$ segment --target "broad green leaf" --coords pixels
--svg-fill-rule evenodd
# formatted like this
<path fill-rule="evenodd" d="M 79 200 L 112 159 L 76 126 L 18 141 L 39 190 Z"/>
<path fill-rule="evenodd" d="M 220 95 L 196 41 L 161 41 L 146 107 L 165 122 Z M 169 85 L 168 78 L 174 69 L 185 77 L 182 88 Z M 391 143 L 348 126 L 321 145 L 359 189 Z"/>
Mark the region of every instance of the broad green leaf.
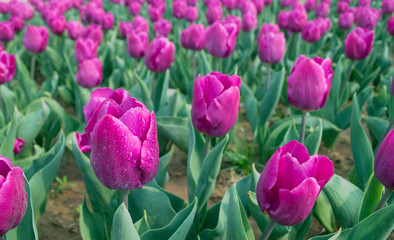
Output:
<path fill-rule="evenodd" d="M 141 235 L 147 231 L 151 229 L 151 227 L 150 227 L 148 222 L 147 217 L 146 211 L 144 211 L 144 216 L 134 224 L 135 228 L 137 231 L 139 235 Z"/>
<path fill-rule="evenodd" d="M 293 140 L 299 140 L 299 134 L 296 127 L 296 126 L 294 119 L 292 123 L 289 127 L 284 137 L 284 139 L 282 145 L 284 145 L 289 142 Z"/>
<path fill-rule="evenodd" d="M 167 99 L 167 91 L 169 86 L 170 76 L 170 72 L 168 71 L 166 71 L 163 79 L 155 79 L 156 83 L 156 88 L 157 92 L 155 94 L 155 111 L 157 111 L 163 107 Z"/>
<path fill-rule="evenodd" d="M 6 137 L 4 141 L 1 145 L 0 150 L 0 155 L 1 155 L 8 158 L 12 161 L 14 158 L 13 148 L 18 126 L 18 121 L 15 112 L 12 120 L 10 124 L 9 122 L 9 127 L 7 127 Z"/>
<path fill-rule="evenodd" d="M 129 212 L 123 202 L 119 207 L 117 211 L 115 213 L 113 220 L 113 240 L 127 240 L 132 239 L 139 240 L 140 238 L 131 218 Z M 97 238 L 92 238 L 95 239 Z"/>
<path fill-rule="evenodd" d="M 359 218 L 358 220 L 360 221 L 367 217 L 374 212 L 374 210 L 378 204 L 381 198 L 383 190 L 383 186 L 376 177 L 374 173 L 372 173 L 369 179 L 365 189 L 360 209 L 359 214 Z"/>
<path fill-rule="evenodd" d="M 102 240 L 106 239 L 105 227 L 103 219 L 103 217 L 99 214 L 90 210 L 89 208 L 85 196 L 83 203 L 80 208 L 80 219 L 79 221 L 81 234 L 83 239 L 92 240 Z"/>
<path fill-rule="evenodd" d="M 335 227 L 335 215 L 333 209 L 329 200 L 324 191 L 321 191 L 316 201 L 314 206 L 313 211 L 314 216 L 318 219 L 325 229 L 330 233 L 334 231 Z"/>
<path fill-rule="evenodd" d="M 30 78 L 30 74 L 26 67 L 21 59 L 17 56 L 16 59 L 17 72 L 18 72 L 17 78 L 22 88 L 27 101 L 28 102 L 30 102 L 37 98 L 38 91 L 37 86 L 35 82 L 31 79 Z"/>
<path fill-rule="evenodd" d="M 184 117 L 157 117 L 156 120 L 157 120 L 157 124 L 158 134 L 164 136 L 171 141 L 184 152 L 187 152 L 188 144 L 188 136 L 184 133 L 188 131 L 188 119 Z"/>
<path fill-rule="evenodd" d="M 248 120 L 251 126 L 253 132 L 255 132 L 258 127 L 259 123 L 258 104 L 258 102 L 250 88 L 245 84 L 241 84 L 241 95 L 245 104 L 245 108 Z"/>
<path fill-rule="evenodd" d="M 350 233 L 351 229 L 347 229 L 345 230 L 340 230 L 336 233 L 334 233 L 322 236 L 313 237 L 308 240 L 348 240 L 348 236 Z"/>
<path fill-rule="evenodd" d="M 49 56 L 49 58 L 57 71 L 61 71 L 63 61 L 62 57 L 59 53 L 49 46 L 47 46 L 46 49 L 45 53 Z"/>
<path fill-rule="evenodd" d="M 166 185 L 168 178 L 168 166 L 173 155 L 174 151 L 174 149 L 170 149 L 172 150 L 166 154 L 159 159 L 159 164 L 158 171 L 155 177 L 156 183 L 162 187 L 163 187 Z"/>
<path fill-rule="evenodd" d="M 154 107 L 153 103 L 151 99 L 151 95 L 148 89 L 148 88 L 144 82 L 136 72 L 135 70 L 133 73 L 135 77 L 136 78 L 141 90 L 143 98 L 141 101 L 145 104 L 148 109 L 153 110 L 154 108 Z"/>
<path fill-rule="evenodd" d="M 379 141 L 383 136 L 384 135 L 388 125 L 389 124 L 387 120 L 380 118 L 372 116 L 367 116 L 363 118 L 366 122 L 370 132 L 371 136 L 373 136 L 374 137 L 376 141 Z"/>
<path fill-rule="evenodd" d="M 76 130 L 80 124 L 79 123 L 76 119 L 67 114 L 61 105 L 56 101 L 52 99 L 47 98 L 43 98 L 44 101 L 48 106 L 53 114 L 54 114 L 60 118 L 64 126 L 63 125 L 64 129 L 66 135 L 67 134 L 71 132 Z"/>
<path fill-rule="evenodd" d="M 317 154 L 321 143 L 323 132 L 323 126 L 322 121 L 320 118 L 317 125 L 316 125 L 311 128 L 311 132 L 306 138 L 304 142 L 304 144 L 308 150 L 310 156 L 311 155 Z"/>

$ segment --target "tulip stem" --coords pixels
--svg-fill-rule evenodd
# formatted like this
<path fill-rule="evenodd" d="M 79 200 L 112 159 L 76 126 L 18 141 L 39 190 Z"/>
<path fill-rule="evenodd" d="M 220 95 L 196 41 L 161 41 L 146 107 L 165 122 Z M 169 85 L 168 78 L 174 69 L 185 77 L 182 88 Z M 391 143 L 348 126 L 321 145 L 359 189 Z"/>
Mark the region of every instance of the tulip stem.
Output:
<path fill-rule="evenodd" d="M 219 72 L 219 58 L 216 58 L 216 72 Z"/>
<path fill-rule="evenodd" d="M 35 81 L 34 80 L 35 70 L 36 58 L 36 54 L 33 54 L 32 60 L 31 61 L 30 74 L 31 80 Z"/>
<path fill-rule="evenodd" d="M 393 191 L 394 190 L 386 188 L 385 192 L 382 197 L 377 206 L 375 209 L 375 211 L 377 211 L 384 207 L 391 195 Z"/>
<path fill-rule="evenodd" d="M 121 194 L 121 202 L 125 204 L 125 205 L 128 210 L 128 196 L 129 190 L 120 190 Z"/>
<path fill-rule="evenodd" d="M 261 240 L 267 240 L 269 237 L 273 229 L 274 229 L 275 223 L 274 221 L 270 220 L 263 233 L 260 239 Z"/>
<path fill-rule="evenodd" d="M 266 87 L 266 92 L 268 92 L 270 80 L 271 65 L 272 64 L 268 64 L 267 72 Z"/>
<path fill-rule="evenodd" d="M 306 113 L 308 112 L 304 111 L 302 113 L 301 126 L 300 131 L 300 135 L 299 142 L 302 143 L 304 142 L 305 136 L 306 120 Z"/>
<path fill-rule="evenodd" d="M 203 156 L 203 158 L 204 160 L 207 155 L 209 151 L 211 139 L 211 137 L 207 135 L 206 138 L 204 149 Z"/>
<path fill-rule="evenodd" d="M 155 82 L 156 74 L 153 74 L 152 81 L 152 85 L 151 83 L 152 88 L 151 93 L 151 97 L 153 105 L 155 105 Z"/>
<path fill-rule="evenodd" d="M 197 77 L 195 76 L 196 74 L 196 53 L 197 52 L 193 51 L 192 56 L 192 80 L 193 80 Z"/>
<path fill-rule="evenodd" d="M 355 61 L 352 61 L 349 67 L 346 78 L 345 79 L 345 83 L 344 81 L 341 87 L 339 98 L 339 101 L 341 101 L 346 88 L 346 86 L 349 81 L 351 74 Z"/>

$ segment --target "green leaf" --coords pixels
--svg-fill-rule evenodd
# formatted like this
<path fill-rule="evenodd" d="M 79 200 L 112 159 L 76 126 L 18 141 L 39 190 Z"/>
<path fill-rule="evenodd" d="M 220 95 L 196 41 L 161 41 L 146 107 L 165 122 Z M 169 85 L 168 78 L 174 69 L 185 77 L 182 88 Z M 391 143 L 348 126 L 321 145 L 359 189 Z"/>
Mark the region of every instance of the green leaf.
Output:
<path fill-rule="evenodd" d="M 136 71 L 133 72 L 135 77 L 136 78 L 141 90 L 143 98 L 141 101 L 145 104 L 148 109 L 153 110 L 154 108 L 153 103 L 151 99 L 151 95 L 148 89 L 148 88 L 144 82 L 136 72 Z"/>
<path fill-rule="evenodd" d="M 165 74 L 164 79 L 155 79 L 154 81 L 158 82 L 157 83 L 156 90 L 159 91 L 155 93 L 155 111 L 157 111 L 163 107 L 167 99 L 167 93 L 169 85 L 170 75 L 170 71 L 166 71 Z"/>
<path fill-rule="evenodd" d="M 351 145 L 354 161 L 355 167 L 357 171 L 358 178 L 360 181 L 360 185 L 361 189 L 364 189 L 367 183 L 369 178 L 373 171 L 373 165 L 374 157 L 371 145 L 365 132 L 361 125 L 360 109 L 358 103 L 356 95 L 354 95 L 353 98 L 352 116 L 351 121 L 350 136 L 351 134 Z"/>
<path fill-rule="evenodd" d="M 26 67 L 21 59 L 17 56 L 16 59 L 16 64 L 18 73 L 18 79 L 21 86 L 23 90 L 23 92 L 28 102 L 30 102 L 37 98 L 38 91 L 37 86 L 35 82 L 31 79 L 30 78 L 30 74 Z"/>
<path fill-rule="evenodd" d="M 294 119 L 291 125 L 289 127 L 284 137 L 283 145 L 293 140 L 299 140 L 299 134 L 296 128 L 296 125 Z"/>
<path fill-rule="evenodd" d="M 374 212 L 374 210 L 378 204 L 381 198 L 383 190 L 383 186 L 376 177 L 374 173 L 372 173 L 369 179 L 365 189 L 360 209 L 359 214 L 359 218 L 358 220 L 360 221 L 367 217 Z"/>
<path fill-rule="evenodd" d="M 54 72 L 53 76 L 50 78 L 44 81 L 41 88 L 39 92 L 39 97 L 41 97 L 48 96 L 53 97 L 57 88 L 59 81 L 59 76 L 57 72 Z"/>
<path fill-rule="evenodd" d="M 1 102 L 3 108 L 2 108 L 4 116 L 6 122 L 11 121 L 14 111 L 15 105 L 15 101 L 16 97 L 13 91 L 9 90 L 6 86 L 2 85 L 0 86 Z"/>
<path fill-rule="evenodd" d="M 174 149 L 170 149 L 172 150 L 166 154 L 159 159 L 159 164 L 158 171 L 155 177 L 157 184 L 164 188 L 165 184 L 166 185 L 168 178 L 168 166 L 173 155 L 174 151 Z"/>
<path fill-rule="evenodd" d="M 201 169 L 197 184 L 195 195 L 198 199 L 198 211 L 201 211 L 202 207 L 207 203 L 215 187 L 216 179 L 219 172 L 222 161 L 224 149 L 228 140 L 228 135 L 223 140 L 216 145 L 208 154 L 204 160 Z"/>
<path fill-rule="evenodd" d="M 76 119 L 67 114 L 61 105 L 56 101 L 52 99 L 47 98 L 43 98 L 44 101 L 48 106 L 53 114 L 60 118 L 64 126 L 63 125 L 64 129 L 66 135 L 67 134 L 76 130 L 80 124 L 79 123 Z"/>
<path fill-rule="evenodd" d="M 14 158 L 14 154 L 13 151 L 14 143 L 18 126 L 18 121 L 15 112 L 12 120 L 10 124 L 9 122 L 9 127 L 7 127 L 6 139 L 4 141 L 1 145 L 0 150 L 0 155 L 1 155 L 10 159 L 11 160 L 15 159 Z"/>
<path fill-rule="evenodd" d="M 324 191 L 321 191 L 316 201 L 313 209 L 313 213 L 314 215 L 328 232 L 330 233 L 334 231 L 335 227 L 335 216 L 334 211 L 328 198 Z"/>
<path fill-rule="evenodd" d="M 80 222 L 79 220 L 81 234 L 83 239 L 92 240 L 102 240 L 106 239 L 105 227 L 103 219 L 103 217 L 99 214 L 90 210 L 88 206 L 86 200 L 86 196 L 80 209 L 81 213 L 80 214 Z"/>
<path fill-rule="evenodd" d="M 151 229 L 151 226 L 150 228 L 147 218 L 147 214 L 145 210 L 144 212 L 144 216 L 138 221 L 134 224 L 135 228 L 137 231 L 139 235 L 141 235 L 147 231 Z"/>
<path fill-rule="evenodd" d="M 49 46 L 47 46 L 45 51 L 49 58 L 53 64 L 56 70 L 60 72 L 62 67 L 63 60 L 60 54 L 52 48 Z"/>
<path fill-rule="evenodd" d="M 188 144 L 188 136 L 184 133 L 188 131 L 188 119 L 184 117 L 157 117 L 156 120 L 157 120 L 157 124 L 158 134 L 164 136 L 171 141 L 184 152 L 187 152 Z"/>
<path fill-rule="evenodd" d="M 134 226 L 133 222 L 127 209 L 123 202 L 119 207 L 117 211 L 115 213 L 113 220 L 113 240 L 125 240 L 132 239 L 139 240 L 140 238 Z M 91 239 L 95 239 L 97 238 L 93 238 Z"/>
<path fill-rule="evenodd" d="M 342 231 L 341 229 L 336 233 L 329 234 L 327 235 L 314 237 L 309 239 L 310 240 L 347 240 L 348 238 L 349 232 L 350 234 L 351 229 L 347 229 Z"/>
<path fill-rule="evenodd" d="M 255 132 L 258 127 L 259 123 L 258 104 L 258 102 L 250 88 L 245 84 L 241 84 L 241 95 L 245 104 L 245 108 L 248 120 L 251 126 L 252 130 L 252 132 Z"/>
<path fill-rule="evenodd" d="M 389 124 L 387 120 L 380 118 L 372 116 L 367 116 L 363 118 L 366 122 L 369 130 L 371 134 L 376 140 L 377 141 L 379 141 L 384 135 L 388 125 Z"/>
<path fill-rule="evenodd" d="M 306 137 L 304 144 L 308 150 L 310 156 L 311 155 L 317 154 L 321 143 L 323 132 L 323 126 L 322 121 L 323 120 L 319 119 L 318 124 L 312 128 L 310 135 Z"/>
<path fill-rule="evenodd" d="M 153 229 L 146 232 L 141 236 L 141 239 L 146 240 L 167 239 L 172 240 L 185 239 L 193 223 L 196 214 L 197 206 L 197 198 L 189 206 L 178 213 L 176 215 L 168 225 L 162 228 L 158 229 Z"/>

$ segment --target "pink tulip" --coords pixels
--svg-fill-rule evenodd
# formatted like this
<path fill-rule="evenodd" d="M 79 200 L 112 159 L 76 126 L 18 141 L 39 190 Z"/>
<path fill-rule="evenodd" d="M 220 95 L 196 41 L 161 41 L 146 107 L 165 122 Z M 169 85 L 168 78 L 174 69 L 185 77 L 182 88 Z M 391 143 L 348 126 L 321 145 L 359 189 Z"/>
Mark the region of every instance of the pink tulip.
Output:
<path fill-rule="evenodd" d="M 280 62 L 284 54 L 286 47 L 286 41 L 285 37 L 283 33 L 279 31 L 278 25 L 274 24 L 270 24 L 264 23 L 258 35 L 257 41 L 258 43 L 258 54 L 262 62 L 274 64 Z"/>
<path fill-rule="evenodd" d="M 12 23 L 10 22 L 0 22 L 0 41 L 10 41 L 14 39 L 14 27 Z"/>
<path fill-rule="evenodd" d="M 70 38 L 71 39 L 75 41 L 76 40 L 79 38 L 83 37 L 85 34 L 86 29 L 85 28 L 81 23 L 80 21 L 69 21 L 67 24 L 67 28 L 68 34 Z"/>
<path fill-rule="evenodd" d="M 61 15 L 56 15 L 58 16 L 52 17 L 48 20 L 48 24 L 52 32 L 56 35 L 62 35 L 64 32 L 66 28 L 66 21 L 65 17 Z"/>
<path fill-rule="evenodd" d="M 16 68 L 16 62 L 15 58 L 13 54 L 7 54 L 7 52 L 6 51 L 2 51 L 1 53 L 0 51 L 0 84 L 2 84 L 10 82 L 13 78 L 15 74 Z"/>
<path fill-rule="evenodd" d="M 77 81 L 79 85 L 85 88 L 90 88 L 95 87 L 101 84 L 102 80 L 102 65 L 99 59 L 98 58 L 95 58 L 91 59 L 87 59 L 82 62 L 78 64 L 78 70 L 76 76 Z"/>
<path fill-rule="evenodd" d="M 338 20 L 339 27 L 344 30 L 349 29 L 353 26 L 354 22 L 354 15 L 353 11 L 349 10 L 348 10 L 345 12 L 340 14 Z"/>
<path fill-rule="evenodd" d="M 143 31 L 148 33 L 149 31 L 149 24 L 147 20 L 143 17 L 141 16 L 135 16 L 132 22 L 132 27 L 134 31 Z"/>
<path fill-rule="evenodd" d="M 192 24 L 186 29 L 182 30 L 181 37 L 181 43 L 184 48 L 189 49 L 196 51 L 199 51 L 204 49 L 206 45 L 205 40 L 205 26 L 202 24 Z"/>
<path fill-rule="evenodd" d="M 131 1 L 129 4 L 129 10 L 130 14 L 134 16 L 138 16 L 140 14 L 142 5 L 137 1 Z"/>
<path fill-rule="evenodd" d="M 16 138 L 14 142 L 14 145 L 13 150 L 14 154 L 17 154 L 22 151 L 23 148 L 25 143 L 25 140 L 18 138 Z"/>
<path fill-rule="evenodd" d="M 185 18 L 185 20 L 189 22 L 193 22 L 197 20 L 198 18 L 198 11 L 199 11 L 197 7 L 191 6 L 189 6 L 186 13 Z"/>
<path fill-rule="evenodd" d="M 394 175 L 392 174 L 394 171 L 394 153 L 392 147 L 394 143 L 394 130 L 391 130 L 384 139 L 381 144 L 377 152 L 374 163 L 374 170 L 376 177 L 387 189 L 386 191 L 392 191 L 394 188 Z"/>
<path fill-rule="evenodd" d="M 24 22 L 23 18 L 16 16 L 11 16 L 10 18 L 10 22 L 13 24 L 14 28 L 15 31 L 19 32 L 23 30 L 24 26 Z"/>
<path fill-rule="evenodd" d="M 213 3 L 211 4 L 209 4 L 207 9 L 206 16 L 206 17 L 208 24 L 212 24 L 216 21 L 217 21 L 221 19 L 223 14 L 221 4 Z"/>
<path fill-rule="evenodd" d="M 114 22 L 114 15 L 111 13 L 106 13 L 102 16 L 101 21 L 101 26 L 102 26 L 104 30 L 108 30 L 113 28 Z"/>
<path fill-rule="evenodd" d="M 25 33 L 24 40 L 23 44 L 27 51 L 35 53 L 39 53 L 44 52 L 46 48 L 48 43 L 48 32 L 47 28 L 40 26 L 35 27 L 37 26 L 28 25 Z"/>
<path fill-rule="evenodd" d="M 98 46 L 96 42 L 94 40 L 87 38 L 88 39 L 83 38 L 79 38 L 76 42 L 75 47 L 75 58 L 77 63 L 80 63 L 84 61 L 85 60 L 90 59 L 97 58 L 97 50 Z"/>
<path fill-rule="evenodd" d="M 390 35 L 394 36 L 394 16 L 393 16 L 389 18 L 387 25 L 387 30 Z"/>
<path fill-rule="evenodd" d="M 130 56 L 137 59 L 142 58 L 145 54 L 146 51 L 149 44 L 149 38 L 147 33 L 142 31 L 137 31 L 139 32 L 132 31 L 128 36 L 127 47 L 127 51 Z"/>
<path fill-rule="evenodd" d="M 163 19 L 154 22 L 154 26 L 153 30 L 154 34 L 158 35 L 162 35 L 162 36 L 166 37 L 170 34 L 172 27 L 172 26 L 169 20 Z"/>
<path fill-rule="evenodd" d="M 186 0 L 174 0 L 173 3 L 173 16 L 178 19 L 184 18 L 186 13 L 187 13 L 187 5 Z"/>
<path fill-rule="evenodd" d="M 354 14 L 355 14 L 355 21 L 358 27 L 365 28 L 372 30 L 374 29 L 381 16 L 381 10 L 373 9 L 375 8 L 363 7 L 357 7 L 357 8 Z"/>
<path fill-rule="evenodd" d="M 359 28 L 361 27 L 357 27 L 351 31 L 347 36 L 344 42 L 345 44 L 345 53 L 346 57 L 352 60 L 361 60 L 363 59 L 371 52 L 373 43 L 374 36 L 374 32 L 367 29 Z"/>
<path fill-rule="evenodd" d="M 174 60 L 175 44 L 170 41 L 166 38 L 160 35 L 158 35 L 149 45 L 145 55 L 145 64 L 149 70 L 158 73 L 166 71 Z"/>
<path fill-rule="evenodd" d="M 207 49 L 208 53 L 209 53 L 215 57 L 220 58 L 225 58 L 231 55 L 235 47 L 237 34 L 237 26 L 232 23 L 228 23 L 224 22 L 224 23 L 217 21 L 212 25 L 207 28 L 205 35 L 205 41 L 207 45 Z"/>
<path fill-rule="evenodd" d="M 288 23 L 288 29 L 293 32 L 301 32 L 305 25 L 307 21 L 307 13 L 303 5 L 301 4 L 295 4 L 297 5 L 293 5 L 293 7 L 291 11 L 289 12 Z"/>
<path fill-rule="evenodd" d="M 103 37 L 103 34 L 101 26 L 93 24 L 90 24 L 87 28 L 85 34 L 85 38 L 89 38 L 93 40 L 99 45 L 100 45 Z"/>

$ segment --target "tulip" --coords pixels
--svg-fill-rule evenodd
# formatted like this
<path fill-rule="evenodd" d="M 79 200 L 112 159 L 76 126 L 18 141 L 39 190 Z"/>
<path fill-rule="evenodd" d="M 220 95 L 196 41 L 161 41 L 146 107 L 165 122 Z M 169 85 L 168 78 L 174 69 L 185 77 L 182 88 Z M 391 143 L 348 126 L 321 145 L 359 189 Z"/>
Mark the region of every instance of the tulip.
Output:
<path fill-rule="evenodd" d="M 10 22 L 0 22 L 0 41 L 10 41 L 14 39 L 14 25 Z"/>
<path fill-rule="evenodd" d="M 66 21 L 65 17 L 61 15 L 57 15 L 57 16 L 50 18 L 48 24 L 52 32 L 56 35 L 62 35 L 64 32 L 66 28 Z"/>
<path fill-rule="evenodd" d="M 190 6 L 195 6 L 196 5 L 198 0 L 187 0 L 187 4 Z"/>
<path fill-rule="evenodd" d="M 354 22 L 354 15 L 353 11 L 349 10 L 348 10 L 345 12 L 340 14 L 339 16 L 338 23 L 340 28 L 346 30 L 346 29 L 350 29 L 353 26 Z"/>
<path fill-rule="evenodd" d="M 217 72 L 213 72 L 201 78 L 199 74 L 194 83 L 191 116 L 194 127 L 199 131 L 213 137 L 220 137 L 226 134 L 234 125 L 237 119 L 239 107 L 240 107 L 240 94 L 241 80 L 237 75 L 230 76 Z"/>
<path fill-rule="evenodd" d="M 111 13 L 106 13 L 102 16 L 101 21 L 101 25 L 105 31 L 106 30 L 112 29 L 112 28 L 114 24 L 114 15 Z"/>
<path fill-rule="evenodd" d="M 255 11 L 251 11 L 246 13 L 241 17 L 243 17 L 242 26 L 243 31 L 248 32 L 253 29 L 256 29 L 257 27 L 257 13 Z"/>
<path fill-rule="evenodd" d="M 95 87 L 101 84 L 102 80 L 102 65 L 99 59 L 98 58 L 95 58 L 91 59 L 87 59 L 82 62 L 78 64 L 78 70 L 76 76 L 77 81 L 79 85 L 85 88 L 90 88 Z"/>
<path fill-rule="evenodd" d="M 91 148 L 88 137 L 86 133 L 81 133 L 75 132 L 75 135 L 78 146 L 81 152 L 86 153 L 91 151 Z"/>
<path fill-rule="evenodd" d="M 7 2 L 0 1 L 0 13 L 5 14 L 7 14 L 8 13 L 10 9 L 9 8 L 9 3 Z"/>
<path fill-rule="evenodd" d="M 16 62 L 15 58 L 13 54 L 7 54 L 7 52 L 6 51 L 2 51 L 1 53 L 0 51 L 0 84 L 2 84 L 10 82 L 13 78 L 15 74 L 16 66 Z"/>
<path fill-rule="evenodd" d="M 147 20 L 143 17 L 141 16 L 137 16 L 136 18 L 135 16 L 132 22 L 132 27 L 134 31 L 143 31 L 148 33 L 149 31 L 149 24 Z"/>
<path fill-rule="evenodd" d="M 374 165 L 374 171 L 377 179 L 388 189 L 394 189 L 394 174 L 393 176 L 394 168 L 394 153 L 392 147 L 394 143 L 394 130 L 391 130 L 384 139 L 381 144 L 376 154 Z"/>
<path fill-rule="evenodd" d="M 98 46 L 96 42 L 91 39 L 88 39 L 80 38 L 76 41 L 75 48 L 75 58 L 78 64 L 79 63 L 80 63 L 87 59 L 97 58 L 97 50 Z"/>
<path fill-rule="evenodd" d="M 205 35 L 205 41 L 207 45 L 207 49 L 208 53 L 209 53 L 215 57 L 220 58 L 225 58 L 231 55 L 235 47 L 237 34 L 237 26 L 232 23 L 228 23 L 224 22 L 224 23 L 217 21 L 212 25 L 207 28 Z"/>
<path fill-rule="evenodd" d="M 175 44 L 170 41 L 166 38 L 160 35 L 158 35 L 149 45 L 145 55 L 145 63 L 148 69 L 154 72 L 158 73 L 166 71 L 174 60 Z"/>
<path fill-rule="evenodd" d="M 93 40 L 99 45 L 100 45 L 103 37 L 103 34 L 101 26 L 93 24 L 90 24 L 87 28 L 85 32 L 85 38 L 89 38 Z"/>
<path fill-rule="evenodd" d="M 346 12 L 348 9 L 348 7 L 349 3 L 345 1 L 339 1 L 337 5 L 337 13 L 340 13 L 338 14 Z"/>
<path fill-rule="evenodd" d="M 305 25 L 307 21 L 307 13 L 303 5 L 301 4 L 295 4 L 292 9 L 289 13 L 288 22 L 288 29 L 293 32 L 301 32 Z"/>
<path fill-rule="evenodd" d="M 228 15 L 225 17 L 224 24 L 228 24 L 230 23 L 235 24 L 237 28 L 236 31 L 236 35 L 238 35 L 241 30 L 242 24 L 242 23 L 241 19 L 237 16 L 232 15 Z"/>
<path fill-rule="evenodd" d="M 237 0 L 222 0 L 222 5 L 223 3 L 224 7 L 226 7 L 228 11 L 230 11 L 234 10 L 236 6 Z"/>
<path fill-rule="evenodd" d="M 0 208 L 1 212 L 0 223 L 0 237 L 6 234 L 10 230 L 16 227 L 20 223 L 24 216 L 27 209 L 27 193 L 25 190 L 25 184 L 24 180 L 23 171 L 20 167 L 14 167 L 10 160 L 6 157 L 0 156 Z"/>
<path fill-rule="evenodd" d="M 290 13 L 291 12 L 281 11 L 280 10 L 277 21 L 280 28 L 283 29 L 288 29 L 288 21 Z"/>
<path fill-rule="evenodd" d="M 359 0 L 358 3 L 359 6 L 362 6 L 369 7 L 371 3 L 371 0 Z"/>
<path fill-rule="evenodd" d="M 25 140 L 18 138 L 17 137 L 14 141 L 14 145 L 13 150 L 14 154 L 18 154 L 23 148 L 25 143 Z"/>
<path fill-rule="evenodd" d="M 320 24 L 321 23 L 317 21 L 317 19 L 311 21 L 308 21 L 306 24 L 304 28 L 301 33 L 301 37 L 302 37 L 304 41 L 312 43 L 316 42 L 321 39 L 322 34 Z"/>
<path fill-rule="evenodd" d="M 264 0 L 254 0 L 252 1 L 256 8 L 258 14 L 261 14 L 263 12 L 264 8 Z"/>
<path fill-rule="evenodd" d="M 270 24 L 264 23 L 258 35 L 258 54 L 262 62 L 274 64 L 280 62 L 284 54 L 286 46 L 286 42 L 285 38 L 284 33 L 280 32 L 278 25 L 274 24 Z"/>
<path fill-rule="evenodd" d="M 136 1 L 131 1 L 129 4 L 129 10 L 130 14 L 134 16 L 138 16 L 140 14 L 142 5 L 140 5 L 142 4 Z"/>
<path fill-rule="evenodd" d="M 317 18 L 318 17 L 324 18 L 328 17 L 329 11 L 330 9 L 330 5 L 326 3 L 321 3 L 317 5 L 316 8 L 315 14 Z"/>
<path fill-rule="evenodd" d="M 174 0 L 173 3 L 173 16 L 178 19 L 184 18 L 185 15 L 187 11 L 187 5 L 186 0 Z"/>
<path fill-rule="evenodd" d="M 130 98 L 120 105 L 111 99 L 105 100 L 98 108 L 85 129 L 88 136 L 91 148 L 90 160 L 93 169 L 99 181 L 108 188 L 116 190 L 128 190 L 140 188 L 154 178 L 157 172 L 159 163 L 159 148 L 158 143 L 156 121 L 154 112 L 150 113 L 144 104 L 138 101 L 134 98 Z"/>
<path fill-rule="evenodd" d="M 15 31 L 19 32 L 23 30 L 24 26 L 24 22 L 23 18 L 16 16 L 11 16 L 10 18 L 10 22 L 11 22 L 13 26 Z"/>
<path fill-rule="evenodd" d="M 85 28 L 81 23 L 80 21 L 69 21 L 67 24 L 67 31 L 70 38 L 71 39 L 75 41 L 76 40 L 79 38 L 84 36 L 85 34 L 86 29 Z"/>
<path fill-rule="evenodd" d="M 172 26 L 169 20 L 163 19 L 154 22 L 154 28 L 153 30 L 154 34 L 159 35 L 163 35 L 161 36 L 167 37 L 171 31 L 172 27 Z"/>
<path fill-rule="evenodd" d="M 193 6 L 189 6 L 188 8 L 185 16 L 185 20 L 189 22 L 193 22 L 197 20 L 198 18 L 198 11 L 199 11 L 197 7 Z"/>
<path fill-rule="evenodd" d="M 206 45 L 205 40 L 205 26 L 202 24 L 191 24 L 189 27 L 181 32 L 181 43 L 184 48 L 189 49 L 196 51 L 199 51 L 204 49 Z"/>
<path fill-rule="evenodd" d="M 122 38 L 124 39 L 128 37 L 126 36 L 133 31 L 133 27 L 131 23 L 129 22 L 121 21 L 119 24 L 119 29 L 121 37 Z"/>
<path fill-rule="evenodd" d="M 329 30 L 331 26 L 331 22 L 330 18 L 319 18 L 316 20 L 320 26 L 321 31 L 322 35 L 326 34 Z"/>
<path fill-rule="evenodd" d="M 33 7 L 29 4 L 24 4 L 23 11 L 23 17 L 25 20 L 29 20 L 33 18 L 34 16 L 34 11 Z"/>
<path fill-rule="evenodd" d="M 160 2 L 162 3 L 157 3 L 159 4 L 155 6 L 151 5 L 148 5 L 148 13 L 150 18 L 152 22 L 158 21 L 158 20 L 162 19 L 163 15 L 165 11 L 166 6 L 165 2 Z"/>
<path fill-rule="evenodd" d="M 356 11 L 355 12 L 355 19 L 357 26 L 361 27 L 362 28 L 366 28 L 372 30 L 374 29 L 381 16 L 381 10 L 373 9 L 375 8 L 363 7 L 357 7 Z"/>
<path fill-rule="evenodd" d="M 374 37 L 374 32 L 367 29 L 359 28 L 361 27 L 357 27 L 351 31 L 347 36 L 345 40 L 345 53 L 346 57 L 352 60 L 361 60 L 365 58 L 371 51 Z"/>
<path fill-rule="evenodd" d="M 293 4 L 294 0 L 280 0 L 280 5 L 283 9 L 284 8 L 291 6 Z"/>
<path fill-rule="evenodd" d="M 387 30 L 390 35 L 394 36 L 394 16 L 393 16 L 389 18 L 387 25 Z"/>
<path fill-rule="evenodd" d="M 212 24 L 218 20 L 220 20 L 222 17 L 223 13 L 222 8 L 220 3 L 211 3 L 210 5 L 209 3 L 206 13 L 206 17 L 208 24 Z"/>
<path fill-rule="evenodd" d="M 148 33 L 141 31 L 136 32 L 132 31 L 128 36 L 127 47 L 127 51 L 130 56 L 138 59 L 143 57 L 149 44 L 149 40 Z"/>
<path fill-rule="evenodd" d="M 382 12 L 385 14 L 389 15 L 393 13 L 394 11 L 394 1 L 392 0 L 383 0 L 382 3 Z"/>
<path fill-rule="evenodd" d="M 290 141 L 283 147 L 277 149 L 268 162 L 260 176 L 257 186 L 256 193 L 257 201 L 260 208 L 263 212 L 268 214 L 271 220 L 285 226 L 290 226 L 298 224 L 305 220 L 311 211 L 316 200 L 321 190 L 334 174 L 333 162 L 328 158 L 324 156 L 318 155 L 309 156 L 308 151 L 304 145 L 295 141 Z"/>
<path fill-rule="evenodd" d="M 39 53 L 44 52 L 46 48 L 48 43 L 48 32 L 47 28 L 40 26 L 36 26 L 28 25 L 25 33 L 24 40 L 23 44 L 27 51 L 35 53 Z"/>
<path fill-rule="evenodd" d="M 265 6 L 271 5 L 272 4 L 272 0 L 265 0 L 264 3 Z"/>
<path fill-rule="evenodd" d="M 308 12 L 313 10 L 314 8 L 315 10 L 317 0 L 306 0 L 305 3 L 305 8 Z"/>
<path fill-rule="evenodd" d="M 330 91 L 333 74 L 333 71 L 331 67 L 331 61 L 329 58 L 323 59 L 319 57 L 315 57 L 314 59 L 308 59 L 302 54 L 295 62 L 290 75 L 287 80 L 288 84 L 287 91 L 289 104 L 296 108 L 305 111 L 314 111 L 323 108 L 325 104 Z"/>

